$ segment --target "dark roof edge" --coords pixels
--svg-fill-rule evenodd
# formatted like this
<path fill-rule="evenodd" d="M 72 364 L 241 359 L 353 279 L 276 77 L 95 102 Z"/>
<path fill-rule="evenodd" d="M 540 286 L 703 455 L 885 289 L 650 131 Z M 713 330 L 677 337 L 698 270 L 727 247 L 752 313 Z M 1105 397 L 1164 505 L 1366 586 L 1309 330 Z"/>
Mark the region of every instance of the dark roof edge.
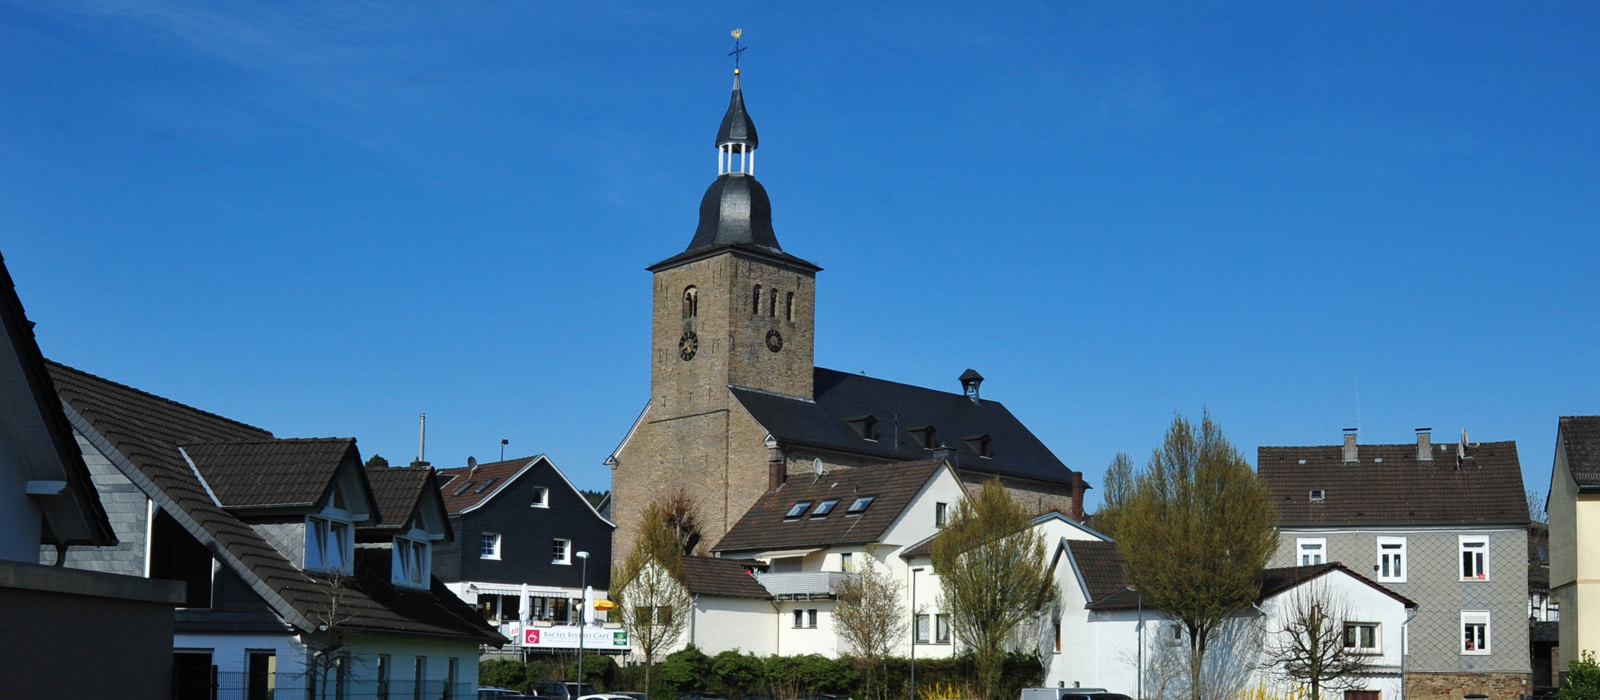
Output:
<path fill-rule="evenodd" d="M 195 407 L 90 373 L 86 371 L 46 358 L 45 362 L 71 372 L 83 375 L 116 387 L 133 392 L 147 398 L 166 404 L 172 405 L 241 427 L 271 435 L 271 431 Z"/>
<path fill-rule="evenodd" d="M 824 268 L 781 250 L 774 250 L 749 244 L 723 244 L 687 250 L 646 267 L 646 271 L 657 272 L 715 256 L 729 251 L 737 256 L 767 262 L 774 263 L 800 273 L 813 274 Z"/>
<path fill-rule="evenodd" d="M 1519 521 L 1490 521 L 1462 523 L 1389 522 L 1370 524 L 1330 523 L 1280 523 L 1276 526 L 1281 530 L 1287 528 L 1359 529 L 1437 528 L 1483 527 L 1487 526 L 1506 527 L 1526 527 L 1531 520 Z"/>

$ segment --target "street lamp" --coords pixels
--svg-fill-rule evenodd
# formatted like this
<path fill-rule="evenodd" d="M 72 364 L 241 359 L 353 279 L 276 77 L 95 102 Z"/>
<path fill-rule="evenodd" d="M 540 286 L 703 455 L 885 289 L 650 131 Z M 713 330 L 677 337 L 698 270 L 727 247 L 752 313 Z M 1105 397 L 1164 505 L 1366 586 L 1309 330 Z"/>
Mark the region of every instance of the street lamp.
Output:
<path fill-rule="evenodd" d="M 916 700 L 915 680 L 916 676 L 915 663 L 915 646 L 917 638 L 917 622 L 916 589 L 917 574 L 923 571 L 925 567 L 915 567 L 910 569 L 911 584 L 910 588 L 911 592 L 910 599 L 912 620 L 911 621 L 910 672 L 910 700 Z"/>
<path fill-rule="evenodd" d="M 1144 644 L 1143 640 L 1144 630 L 1144 623 L 1142 603 L 1142 591 L 1130 586 L 1124 588 L 1137 594 L 1138 619 L 1136 636 L 1138 646 L 1137 659 L 1137 676 L 1138 696 L 1143 698 Z"/>
<path fill-rule="evenodd" d="M 578 675 L 576 691 L 574 697 L 581 696 L 584 679 L 584 640 L 586 629 L 586 618 L 588 614 L 588 602 L 586 578 L 587 562 L 590 554 L 586 551 L 579 551 L 575 554 L 582 562 L 579 627 L 579 646 Z"/>

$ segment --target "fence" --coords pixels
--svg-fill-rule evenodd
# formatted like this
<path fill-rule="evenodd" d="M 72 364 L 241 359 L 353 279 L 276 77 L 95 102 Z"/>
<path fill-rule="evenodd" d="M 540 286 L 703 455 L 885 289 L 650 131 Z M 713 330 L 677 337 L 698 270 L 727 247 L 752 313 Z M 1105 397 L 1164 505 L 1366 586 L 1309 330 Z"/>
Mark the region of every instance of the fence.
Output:
<path fill-rule="evenodd" d="M 173 679 L 173 700 L 476 700 L 478 690 L 472 683 L 460 681 L 448 686 L 443 679 L 427 680 L 420 683 L 410 680 L 383 681 L 370 678 L 345 678 L 342 682 L 335 676 L 313 680 L 309 675 L 287 673 L 267 674 L 196 672 L 179 669 Z"/>

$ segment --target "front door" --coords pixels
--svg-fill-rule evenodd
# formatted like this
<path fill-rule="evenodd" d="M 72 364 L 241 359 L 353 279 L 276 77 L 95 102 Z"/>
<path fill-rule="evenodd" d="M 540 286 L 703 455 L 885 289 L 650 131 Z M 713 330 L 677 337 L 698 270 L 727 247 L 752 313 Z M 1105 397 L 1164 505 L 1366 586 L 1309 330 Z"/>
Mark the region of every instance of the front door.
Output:
<path fill-rule="evenodd" d="M 173 656 L 173 668 L 172 679 L 174 700 L 216 700 L 215 668 L 212 664 L 212 654 L 208 651 L 201 652 L 175 652 Z"/>

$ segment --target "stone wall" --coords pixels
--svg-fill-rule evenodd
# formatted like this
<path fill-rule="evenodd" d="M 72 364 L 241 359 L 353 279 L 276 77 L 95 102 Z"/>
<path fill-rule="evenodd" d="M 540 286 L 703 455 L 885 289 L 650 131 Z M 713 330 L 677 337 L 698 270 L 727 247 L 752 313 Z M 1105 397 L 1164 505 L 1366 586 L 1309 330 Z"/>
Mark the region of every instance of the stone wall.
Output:
<path fill-rule="evenodd" d="M 1517 700 L 1531 692 L 1530 675 L 1517 673 L 1491 673 L 1477 674 L 1455 673 L 1408 673 L 1404 675 L 1405 696 L 1407 700 L 1461 700 L 1468 695 L 1485 695 L 1491 700 Z"/>

